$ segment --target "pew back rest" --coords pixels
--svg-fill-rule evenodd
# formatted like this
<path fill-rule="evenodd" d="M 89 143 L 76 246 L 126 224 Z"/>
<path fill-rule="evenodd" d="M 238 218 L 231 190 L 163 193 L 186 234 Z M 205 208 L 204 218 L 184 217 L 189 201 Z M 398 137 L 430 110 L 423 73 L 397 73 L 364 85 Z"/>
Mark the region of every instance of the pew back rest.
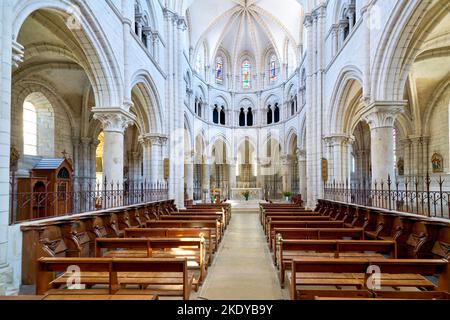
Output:
<path fill-rule="evenodd" d="M 110 294 L 114 294 L 120 287 L 117 277 L 117 272 L 138 272 L 149 273 L 153 272 L 174 273 L 183 273 L 183 297 L 185 300 L 189 299 L 190 285 L 188 277 L 187 259 L 183 258 L 135 258 L 131 259 L 127 258 L 40 258 L 38 261 L 38 269 L 36 285 L 36 294 L 41 295 L 48 291 L 51 286 L 50 284 L 54 277 L 55 273 L 64 273 L 75 265 L 81 272 L 95 272 L 108 273 L 109 281 L 109 288 Z"/>

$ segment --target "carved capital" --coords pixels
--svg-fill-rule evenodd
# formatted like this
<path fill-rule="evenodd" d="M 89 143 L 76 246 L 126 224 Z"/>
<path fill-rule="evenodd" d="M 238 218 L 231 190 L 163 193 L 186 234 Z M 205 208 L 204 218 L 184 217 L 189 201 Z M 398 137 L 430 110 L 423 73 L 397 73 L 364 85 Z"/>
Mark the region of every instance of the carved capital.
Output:
<path fill-rule="evenodd" d="M 379 128 L 385 128 L 389 127 L 393 128 L 396 117 L 404 111 L 406 103 L 406 101 L 396 101 L 392 102 L 375 102 L 370 106 L 368 111 L 363 115 L 363 119 L 367 122 L 371 130 Z"/>
<path fill-rule="evenodd" d="M 306 150 L 304 149 L 297 148 L 295 152 L 298 161 L 302 161 L 306 160 Z"/>
<path fill-rule="evenodd" d="M 149 133 L 139 137 L 139 142 L 143 144 L 145 147 L 145 145 L 152 146 L 162 146 L 166 145 L 168 139 L 166 135 L 160 134 Z"/>
<path fill-rule="evenodd" d="M 132 114 L 126 111 L 121 108 L 95 108 L 91 110 L 94 112 L 94 119 L 99 120 L 102 124 L 104 132 L 115 132 L 123 134 L 126 128 L 134 123 L 136 117 Z"/>
<path fill-rule="evenodd" d="M 325 136 L 323 139 L 327 145 L 328 144 L 330 146 L 342 146 L 346 144 L 352 144 L 354 140 L 354 138 L 348 135 L 344 134 L 331 134 L 333 135 Z"/>

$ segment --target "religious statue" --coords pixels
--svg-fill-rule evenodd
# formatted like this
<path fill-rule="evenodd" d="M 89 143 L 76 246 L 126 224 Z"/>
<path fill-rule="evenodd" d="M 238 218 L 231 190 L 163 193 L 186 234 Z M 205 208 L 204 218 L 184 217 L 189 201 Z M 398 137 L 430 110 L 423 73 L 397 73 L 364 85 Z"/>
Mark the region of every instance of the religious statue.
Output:
<path fill-rule="evenodd" d="M 434 153 L 432 156 L 431 160 L 432 164 L 433 173 L 438 173 L 443 172 L 443 159 L 442 155 L 438 153 Z"/>
<path fill-rule="evenodd" d="M 399 176 L 403 176 L 404 174 L 404 160 L 401 156 L 397 162 L 397 166 L 398 174 Z"/>

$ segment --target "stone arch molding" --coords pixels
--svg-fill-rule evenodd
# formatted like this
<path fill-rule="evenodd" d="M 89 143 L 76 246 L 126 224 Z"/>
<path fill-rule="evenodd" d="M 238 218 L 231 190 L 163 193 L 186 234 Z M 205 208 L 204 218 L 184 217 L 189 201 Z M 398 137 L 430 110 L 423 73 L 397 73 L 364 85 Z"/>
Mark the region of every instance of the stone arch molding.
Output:
<path fill-rule="evenodd" d="M 123 103 L 123 81 L 117 59 L 113 53 L 111 46 L 101 28 L 97 20 L 86 2 L 77 0 L 47 0 L 43 1 L 19 0 L 13 7 L 13 26 L 12 28 L 13 40 L 16 41 L 21 28 L 26 19 L 35 11 L 44 9 L 57 11 L 68 19 L 69 27 L 79 40 L 79 44 L 85 53 L 89 68 L 86 73 L 94 75 L 91 82 L 97 107 L 102 107 L 121 106 Z M 69 17 L 74 16 L 78 19 L 76 25 L 70 25 Z"/>
<path fill-rule="evenodd" d="M 13 87 L 13 97 L 16 97 L 12 102 L 12 107 L 21 107 L 27 97 L 31 94 L 35 92 L 39 92 L 43 94 L 47 99 L 50 103 L 55 111 L 56 113 L 59 106 L 62 110 L 67 116 L 71 127 L 71 131 L 74 136 L 76 136 L 78 132 L 80 124 L 78 122 L 71 108 L 63 98 L 58 95 L 56 89 L 49 83 L 43 79 L 40 79 L 36 77 L 32 79 L 25 79 L 14 82 Z"/>
<path fill-rule="evenodd" d="M 394 9 L 385 29 L 382 33 L 383 35 L 376 53 L 372 71 L 371 90 L 374 100 L 385 101 L 400 101 L 403 99 L 405 87 L 409 72 L 413 64 L 415 59 L 420 52 L 420 45 L 430 30 L 444 19 L 450 10 L 450 1 L 440 1 L 424 0 L 422 1 L 399 1 Z"/>
<path fill-rule="evenodd" d="M 231 151 L 231 147 L 230 143 L 227 138 L 223 133 L 219 133 L 213 136 L 207 147 L 207 155 L 210 157 L 212 157 L 212 152 L 214 147 L 217 142 L 221 142 L 225 145 L 226 149 L 227 160 L 229 160 L 231 157 L 232 156 Z"/>
<path fill-rule="evenodd" d="M 146 132 L 141 133 L 163 133 L 163 116 L 159 93 L 153 80 L 149 72 L 145 70 L 138 70 L 132 77 L 131 88 L 137 87 L 141 94 L 145 105 L 141 106 L 141 108 L 136 108 L 142 116 L 141 118 L 144 123 L 142 125 Z"/>
<path fill-rule="evenodd" d="M 337 133 L 339 132 L 351 134 L 352 121 L 348 121 L 348 119 L 351 115 L 352 110 L 350 110 L 349 106 L 345 104 L 345 100 L 354 80 L 363 89 L 363 74 L 357 66 L 347 66 L 342 69 L 335 82 L 336 84 L 333 90 L 329 107 L 330 120 L 329 125 L 329 129 L 331 133 Z"/>

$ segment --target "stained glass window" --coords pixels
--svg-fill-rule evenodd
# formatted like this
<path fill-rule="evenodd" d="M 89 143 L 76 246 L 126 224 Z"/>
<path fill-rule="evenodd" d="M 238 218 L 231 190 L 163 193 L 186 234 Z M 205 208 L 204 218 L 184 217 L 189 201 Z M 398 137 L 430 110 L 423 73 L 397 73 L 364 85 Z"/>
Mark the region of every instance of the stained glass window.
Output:
<path fill-rule="evenodd" d="M 223 61 L 221 57 L 217 57 L 216 62 L 216 82 L 220 84 L 224 83 L 223 82 Z"/>
<path fill-rule="evenodd" d="M 270 81 L 273 82 L 277 81 L 277 76 L 276 61 L 276 57 L 274 56 L 272 56 L 270 62 Z"/>
<path fill-rule="evenodd" d="M 242 65 L 242 85 L 244 89 L 249 89 L 250 87 L 250 64 L 248 60 L 245 60 Z"/>

